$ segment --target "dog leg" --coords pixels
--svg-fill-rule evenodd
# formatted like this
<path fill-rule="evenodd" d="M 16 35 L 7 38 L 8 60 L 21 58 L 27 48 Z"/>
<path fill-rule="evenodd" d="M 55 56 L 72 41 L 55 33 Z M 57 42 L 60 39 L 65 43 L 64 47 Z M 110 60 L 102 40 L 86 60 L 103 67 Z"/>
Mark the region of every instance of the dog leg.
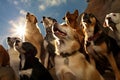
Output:
<path fill-rule="evenodd" d="M 32 69 L 28 69 L 26 70 L 21 70 L 19 73 L 19 75 L 23 76 L 24 75 L 28 76 L 30 79 L 30 77 L 32 73 Z"/>
<path fill-rule="evenodd" d="M 72 73 L 68 72 L 66 74 L 65 72 L 63 76 L 64 80 L 78 80 L 76 78 Z"/>
<path fill-rule="evenodd" d="M 45 68 L 48 68 L 48 63 L 49 53 L 47 51 L 45 58 L 44 64 Z"/>
<path fill-rule="evenodd" d="M 112 53 L 110 53 L 110 54 L 106 56 L 111 65 L 113 70 L 115 74 L 116 80 L 120 80 L 120 73 L 117 66 L 114 58 Z"/>

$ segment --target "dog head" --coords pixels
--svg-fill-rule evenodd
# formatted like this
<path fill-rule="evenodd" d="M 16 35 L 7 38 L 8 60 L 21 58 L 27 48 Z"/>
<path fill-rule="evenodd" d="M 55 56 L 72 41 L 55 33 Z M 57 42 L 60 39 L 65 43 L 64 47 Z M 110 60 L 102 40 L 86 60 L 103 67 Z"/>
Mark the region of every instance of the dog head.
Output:
<path fill-rule="evenodd" d="M 103 27 L 98 20 L 93 14 L 89 13 L 90 14 L 84 13 L 83 13 L 81 18 L 81 22 L 87 35 L 87 37 L 94 37 L 101 33 L 102 31 L 105 32 L 104 28 Z"/>
<path fill-rule="evenodd" d="M 26 15 L 26 17 L 27 21 L 32 23 L 35 24 L 38 22 L 36 17 L 32 14 L 29 13 L 29 11 Z"/>
<path fill-rule="evenodd" d="M 115 25 L 120 23 L 120 13 L 110 13 L 106 15 L 105 20 L 103 25 L 105 26 L 103 27 L 108 27 L 112 30 L 116 30 L 116 29 Z"/>
<path fill-rule="evenodd" d="M 64 18 L 62 19 L 65 20 L 67 24 L 71 26 L 73 28 L 77 27 L 76 26 L 76 24 L 78 24 L 77 20 L 79 16 L 79 14 L 78 10 L 75 10 L 74 13 L 70 13 L 69 11 L 66 13 Z"/>
<path fill-rule="evenodd" d="M 70 27 L 69 25 L 65 24 L 60 24 L 56 23 L 53 27 L 52 30 L 53 28 L 53 35 L 55 36 L 57 44 L 56 45 L 56 54 L 60 55 L 60 53 L 64 53 L 62 54 L 66 53 L 71 54 L 71 52 L 73 52 L 77 50 L 79 50 L 80 46 L 77 38 L 78 38 L 76 34 L 76 30 Z M 58 52 L 57 50 L 58 48 Z"/>
<path fill-rule="evenodd" d="M 45 28 L 51 27 L 58 21 L 56 19 L 49 17 L 47 17 L 43 16 L 41 23 L 43 23 L 43 24 Z"/>
<path fill-rule="evenodd" d="M 19 38 L 17 37 L 7 37 L 7 42 L 10 48 L 13 48 L 14 46 L 14 42 L 15 44 L 16 40 L 19 40 L 21 42 L 23 41 Z"/>
<path fill-rule="evenodd" d="M 19 52 L 21 53 L 19 54 L 25 54 L 23 55 L 28 56 L 35 57 L 37 53 L 37 52 L 36 48 L 29 42 L 22 42 L 18 40 L 16 40 L 15 45 L 15 49 Z"/>

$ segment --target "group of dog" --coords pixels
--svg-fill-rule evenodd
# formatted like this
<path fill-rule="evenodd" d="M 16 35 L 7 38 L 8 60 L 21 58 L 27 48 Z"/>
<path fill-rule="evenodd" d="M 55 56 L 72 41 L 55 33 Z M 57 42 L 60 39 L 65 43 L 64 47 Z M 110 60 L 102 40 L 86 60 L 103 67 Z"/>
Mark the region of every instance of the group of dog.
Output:
<path fill-rule="evenodd" d="M 10 48 L 6 51 L 2 45 L 0 47 L 0 80 L 54 80 L 106 80 L 104 76 L 102 76 L 108 72 L 110 72 L 114 73 L 114 80 L 120 80 L 120 71 L 119 73 L 120 65 L 120 13 L 110 13 L 106 15 L 104 24 L 102 25 L 99 21 L 93 14 L 89 13 L 85 13 L 85 12 L 79 15 L 78 9 L 77 11 L 76 9 L 73 13 L 67 12 L 63 18 L 64 22 L 60 24 L 60 22 L 59 24 L 55 18 L 43 16 L 41 22 L 45 28 L 46 32 L 46 33 L 45 37 L 43 37 L 37 24 L 38 23 L 37 19 L 34 14 L 28 13 L 26 15 L 26 21 L 27 19 L 25 34 L 23 40 L 17 37 L 9 37 L 7 38 L 7 42 Z M 52 74 L 50 71 L 51 69 L 54 70 Z"/>

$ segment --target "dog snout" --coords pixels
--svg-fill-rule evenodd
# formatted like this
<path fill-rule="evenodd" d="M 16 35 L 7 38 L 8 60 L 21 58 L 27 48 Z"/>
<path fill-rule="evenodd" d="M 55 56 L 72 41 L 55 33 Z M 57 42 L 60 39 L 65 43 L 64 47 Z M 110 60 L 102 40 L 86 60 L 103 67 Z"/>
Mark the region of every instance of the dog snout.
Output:
<path fill-rule="evenodd" d="M 7 37 L 7 39 L 9 42 L 11 38 L 9 37 Z"/>
<path fill-rule="evenodd" d="M 106 19 L 109 19 L 107 20 L 111 21 L 111 17 L 106 17 Z"/>
<path fill-rule="evenodd" d="M 43 16 L 43 19 L 45 19 L 45 16 Z"/>
<path fill-rule="evenodd" d="M 16 44 L 17 44 L 21 41 L 18 40 L 16 40 Z"/>

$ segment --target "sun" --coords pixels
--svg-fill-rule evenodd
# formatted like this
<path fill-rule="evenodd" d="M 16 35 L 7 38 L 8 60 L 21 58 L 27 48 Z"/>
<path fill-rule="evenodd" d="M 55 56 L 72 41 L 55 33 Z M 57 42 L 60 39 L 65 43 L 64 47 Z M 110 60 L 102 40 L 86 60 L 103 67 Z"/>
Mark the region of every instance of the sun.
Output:
<path fill-rule="evenodd" d="M 23 37 L 25 33 L 25 27 L 22 25 L 20 25 L 14 28 L 16 29 L 14 30 L 16 35 L 21 36 L 19 37 Z"/>
<path fill-rule="evenodd" d="M 12 27 L 10 31 L 12 32 L 12 36 L 16 36 L 22 38 L 23 38 L 23 37 L 25 33 L 25 24 L 21 22 L 22 23 L 16 23 L 10 22 L 12 23 Z"/>

